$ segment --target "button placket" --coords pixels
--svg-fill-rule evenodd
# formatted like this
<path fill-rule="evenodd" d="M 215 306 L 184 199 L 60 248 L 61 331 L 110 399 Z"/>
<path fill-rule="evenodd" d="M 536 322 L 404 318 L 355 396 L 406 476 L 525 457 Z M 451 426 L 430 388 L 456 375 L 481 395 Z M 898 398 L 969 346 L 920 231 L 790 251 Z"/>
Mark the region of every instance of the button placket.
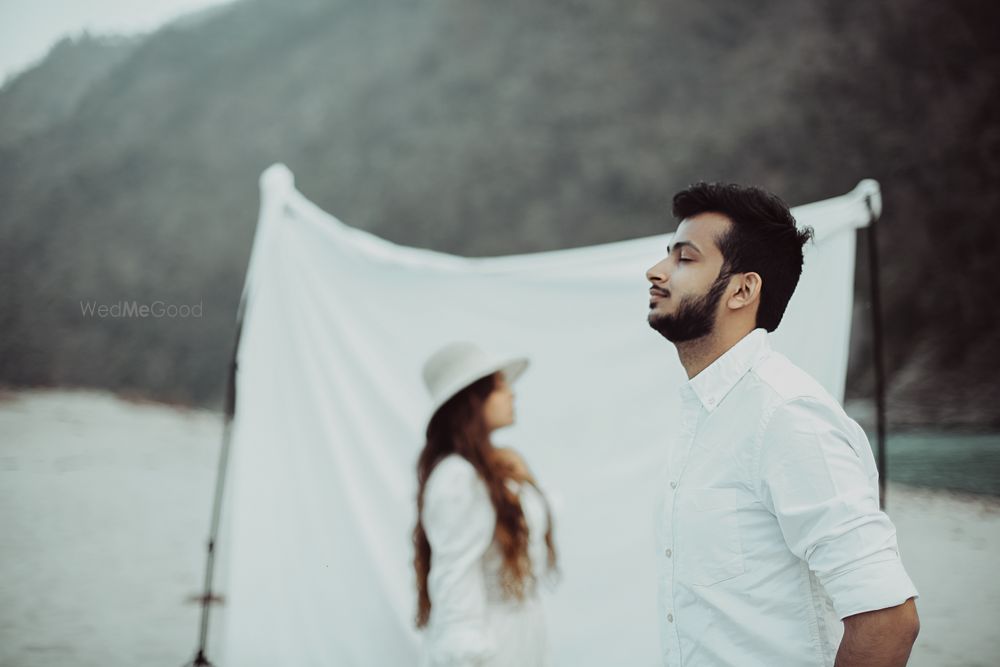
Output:
<path fill-rule="evenodd" d="M 678 462 L 676 477 L 669 482 L 670 490 L 669 495 L 671 502 L 670 512 L 671 520 L 670 542 L 671 546 L 664 549 L 664 556 L 670 561 L 666 568 L 670 574 L 669 604 L 671 608 L 675 606 L 673 585 L 675 580 L 674 571 L 676 564 L 676 560 L 672 558 L 673 554 L 672 544 L 676 544 L 676 491 L 683 476 L 693 448 L 701 409 L 699 404 L 692 403 L 684 409 L 683 440 L 684 444 L 683 453 Z M 670 646 L 675 655 L 680 655 L 679 638 L 672 611 L 669 611 L 666 618 L 671 638 Z"/>
<path fill-rule="evenodd" d="M 672 451 L 671 462 L 672 479 L 668 480 L 669 489 L 666 494 L 666 502 L 663 508 L 664 516 L 670 518 L 670 530 L 666 542 L 670 547 L 664 545 L 663 580 L 663 596 L 665 616 L 661 616 L 662 630 L 668 638 L 664 650 L 664 654 L 680 655 L 679 635 L 674 620 L 673 610 L 675 606 L 674 585 L 676 561 L 673 557 L 673 546 L 676 542 L 676 494 L 692 452 L 699 424 L 705 409 L 695 395 L 685 396 L 681 414 L 681 427 L 676 437 L 676 448 Z"/>

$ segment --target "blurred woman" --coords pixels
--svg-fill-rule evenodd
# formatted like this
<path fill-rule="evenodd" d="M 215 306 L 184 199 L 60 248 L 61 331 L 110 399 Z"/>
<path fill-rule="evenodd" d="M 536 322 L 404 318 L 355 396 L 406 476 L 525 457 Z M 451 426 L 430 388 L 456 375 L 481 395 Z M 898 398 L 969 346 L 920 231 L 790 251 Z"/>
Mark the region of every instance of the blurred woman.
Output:
<path fill-rule="evenodd" d="M 437 352 L 426 362 L 422 376 L 434 402 L 424 447 L 417 462 L 417 523 L 413 533 L 418 601 L 416 625 L 426 631 L 421 665 L 428 667 L 541 667 L 551 664 L 538 587 L 543 574 L 555 572 L 556 561 L 551 516 L 545 499 L 524 462 L 514 450 L 494 447 L 491 433 L 514 422 L 512 384 L 529 365 L 526 359 L 501 360 L 491 357 L 471 343 L 455 343 Z"/>

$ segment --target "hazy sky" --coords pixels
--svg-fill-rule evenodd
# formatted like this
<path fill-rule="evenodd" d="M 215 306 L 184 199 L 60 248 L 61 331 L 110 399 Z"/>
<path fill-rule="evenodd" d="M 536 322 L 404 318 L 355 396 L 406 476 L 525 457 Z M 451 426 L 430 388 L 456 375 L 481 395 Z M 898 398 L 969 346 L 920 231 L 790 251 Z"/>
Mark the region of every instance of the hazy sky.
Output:
<path fill-rule="evenodd" d="M 40 60 L 55 43 L 64 36 L 76 35 L 86 30 L 95 34 L 129 34 L 150 31 L 188 12 L 223 3 L 228 0 L 0 0 L 0 82 L 4 82 L 11 76 Z"/>

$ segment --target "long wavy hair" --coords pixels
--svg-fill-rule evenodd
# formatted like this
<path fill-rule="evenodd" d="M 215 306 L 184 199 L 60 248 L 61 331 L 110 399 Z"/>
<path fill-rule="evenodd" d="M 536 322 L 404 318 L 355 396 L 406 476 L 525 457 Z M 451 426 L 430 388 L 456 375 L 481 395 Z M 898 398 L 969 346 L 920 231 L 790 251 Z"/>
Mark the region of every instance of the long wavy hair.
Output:
<path fill-rule="evenodd" d="M 416 622 L 418 629 L 427 626 L 432 605 L 426 583 L 432 563 L 431 548 L 423 526 L 423 499 L 426 483 L 437 464 L 452 453 L 462 456 L 475 468 L 488 490 L 496 515 L 494 539 L 502 556 L 501 587 L 506 596 L 520 600 L 524 599 L 527 586 L 534 583 L 528 549 L 528 528 L 518 497 L 507 488 L 505 481 L 512 478 L 535 485 L 534 480 L 517 478 L 513 470 L 493 456 L 494 450 L 484 416 L 483 405 L 497 386 L 498 374 L 480 379 L 451 398 L 433 415 L 427 428 L 426 443 L 417 461 L 417 500 L 418 518 L 413 532 L 414 558 L 418 595 Z M 548 525 L 545 538 L 548 550 L 547 564 L 549 571 L 555 572 L 556 564 L 552 519 L 546 502 Z"/>

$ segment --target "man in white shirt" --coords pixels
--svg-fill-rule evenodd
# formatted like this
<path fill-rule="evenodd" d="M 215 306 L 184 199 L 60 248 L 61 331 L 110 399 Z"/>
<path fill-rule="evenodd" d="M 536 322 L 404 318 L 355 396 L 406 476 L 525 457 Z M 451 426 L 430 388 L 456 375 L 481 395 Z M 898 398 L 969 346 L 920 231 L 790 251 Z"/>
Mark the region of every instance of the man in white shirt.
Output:
<path fill-rule="evenodd" d="M 919 629 L 915 589 L 900 561 L 893 524 L 880 509 L 875 461 L 864 432 L 816 381 L 768 346 L 768 333 L 777 327 L 801 274 L 803 246 L 811 232 L 797 229 L 789 209 L 779 198 L 757 188 L 701 183 L 676 194 L 673 213 L 680 223 L 666 257 L 647 272 L 650 287 L 649 324 L 674 344 L 690 381 L 682 388 L 682 421 L 675 426 L 658 518 L 660 624 L 664 664 L 687 667 L 893 667 L 905 665 Z"/>

